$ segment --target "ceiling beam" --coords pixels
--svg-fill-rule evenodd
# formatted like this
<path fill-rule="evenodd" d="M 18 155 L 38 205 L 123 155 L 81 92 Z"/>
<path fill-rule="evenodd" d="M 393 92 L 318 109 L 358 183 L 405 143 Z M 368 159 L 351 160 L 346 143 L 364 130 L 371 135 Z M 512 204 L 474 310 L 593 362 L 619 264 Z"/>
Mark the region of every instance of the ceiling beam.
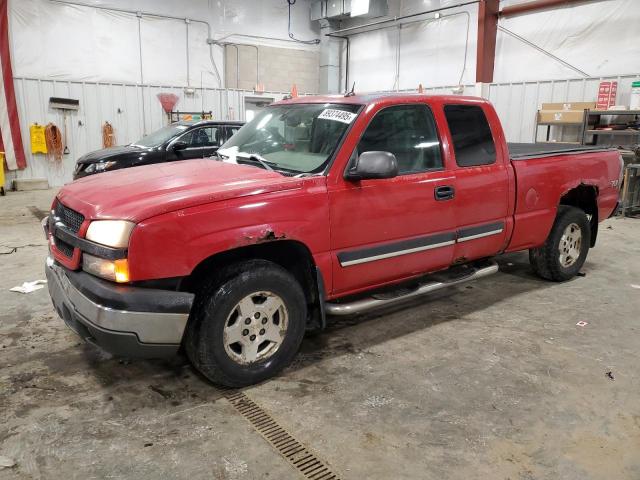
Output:
<path fill-rule="evenodd" d="M 536 0 L 529 2 L 507 6 L 500 10 L 499 15 L 502 17 L 511 16 L 526 13 L 530 13 L 547 9 L 566 6 L 579 3 L 585 3 L 592 0 Z"/>

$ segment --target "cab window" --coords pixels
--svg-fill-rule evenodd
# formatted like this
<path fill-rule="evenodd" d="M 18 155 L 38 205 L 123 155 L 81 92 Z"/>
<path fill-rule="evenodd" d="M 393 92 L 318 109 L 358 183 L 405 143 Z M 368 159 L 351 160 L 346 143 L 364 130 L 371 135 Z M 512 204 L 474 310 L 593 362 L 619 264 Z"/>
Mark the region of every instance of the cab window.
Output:
<path fill-rule="evenodd" d="M 216 138 L 219 130 L 217 127 L 211 126 L 209 127 L 196 128 L 188 132 L 180 138 L 180 140 L 186 142 L 189 148 L 197 148 L 204 147 L 219 146 L 219 139 Z"/>
<path fill-rule="evenodd" d="M 357 155 L 370 151 L 384 151 L 394 154 L 398 163 L 399 174 L 409 174 L 439 169 L 443 166 L 437 129 L 431 110 L 426 105 L 420 104 L 389 106 L 376 114 L 364 132 L 357 147 Z"/>
<path fill-rule="evenodd" d="M 444 109 L 452 138 L 457 166 L 466 167 L 489 165 L 496 162 L 496 149 L 488 121 L 481 107 L 473 105 L 447 105 Z"/>

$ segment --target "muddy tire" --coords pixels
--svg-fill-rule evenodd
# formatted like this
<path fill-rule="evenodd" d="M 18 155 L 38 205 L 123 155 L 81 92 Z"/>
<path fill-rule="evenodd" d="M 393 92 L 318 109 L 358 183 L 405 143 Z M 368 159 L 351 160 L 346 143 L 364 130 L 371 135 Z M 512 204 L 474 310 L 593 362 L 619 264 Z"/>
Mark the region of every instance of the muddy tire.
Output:
<path fill-rule="evenodd" d="M 275 375 L 291 362 L 298 350 L 304 335 L 307 312 L 306 300 L 302 288 L 293 276 L 279 265 L 263 260 L 252 260 L 236 264 L 222 271 L 197 295 L 185 337 L 185 350 L 191 362 L 203 375 L 215 383 L 231 387 L 241 387 L 257 383 Z"/>
<path fill-rule="evenodd" d="M 560 206 L 553 226 L 545 244 L 540 247 L 529 250 L 529 259 L 534 272 L 539 276 L 545 279 L 559 282 L 571 279 L 580 271 L 586 259 L 590 244 L 591 231 L 589 221 L 585 213 L 580 209 L 568 206 Z"/>

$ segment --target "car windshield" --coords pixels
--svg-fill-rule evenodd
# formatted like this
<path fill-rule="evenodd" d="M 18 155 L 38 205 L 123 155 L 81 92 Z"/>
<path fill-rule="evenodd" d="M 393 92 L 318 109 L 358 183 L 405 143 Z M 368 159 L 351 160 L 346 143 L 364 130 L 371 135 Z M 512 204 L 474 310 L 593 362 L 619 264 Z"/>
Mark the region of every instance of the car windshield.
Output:
<path fill-rule="evenodd" d="M 147 147 L 154 147 L 163 144 L 168 140 L 178 135 L 188 129 L 189 125 L 174 124 L 162 128 L 151 133 L 132 143 L 132 145 Z"/>
<path fill-rule="evenodd" d="M 322 171 L 333 154 L 349 126 L 357 116 L 359 105 L 337 104 L 305 104 L 277 105 L 268 107 L 242 128 L 230 139 L 226 142 L 218 152 L 224 161 L 236 163 L 240 159 L 247 159 L 263 167 L 268 166 L 276 170 L 280 169 L 298 173 L 316 173 Z"/>

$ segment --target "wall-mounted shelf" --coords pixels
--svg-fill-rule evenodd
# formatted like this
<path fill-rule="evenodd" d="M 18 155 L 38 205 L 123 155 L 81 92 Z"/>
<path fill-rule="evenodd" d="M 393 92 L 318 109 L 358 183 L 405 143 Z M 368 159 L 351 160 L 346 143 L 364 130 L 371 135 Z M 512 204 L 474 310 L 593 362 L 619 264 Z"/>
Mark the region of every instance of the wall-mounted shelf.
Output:
<path fill-rule="evenodd" d="M 628 137 L 631 141 L 635 137 L 640 136 L 640 129 L 630 129 L 608 130 L 593 128 L 588 128 L 591 126 L 590 122 L 593 121 L 593 127 L 597 127 L 600 122 L 602 116 L 627 116 L 636 117 L 640 116 L 640 110 L 587 110 L 584 121 L 583 126 L 582 143 L 594 145 L 597 144 L 597 137 L 601 136 L 605 136 L 609 137 L 611 146 L 613 146 L 614 137 Z M 587 135 L 591 135 L 592 139 L 590 143 L 587 142 Z"/>
<path fill-rule="evenodd" d="M 585 134 L 598 135 L 640 135 L 640 130 L 635 130 L 629 129 L 627 130 L 587 130 Z"/>
<path fill-rule="evenodd" d="M 640 115 L 640 110 L 589 110 L 589 114 L 592 115 L 612 115 L 616 116 L 619 115 Z"/>

